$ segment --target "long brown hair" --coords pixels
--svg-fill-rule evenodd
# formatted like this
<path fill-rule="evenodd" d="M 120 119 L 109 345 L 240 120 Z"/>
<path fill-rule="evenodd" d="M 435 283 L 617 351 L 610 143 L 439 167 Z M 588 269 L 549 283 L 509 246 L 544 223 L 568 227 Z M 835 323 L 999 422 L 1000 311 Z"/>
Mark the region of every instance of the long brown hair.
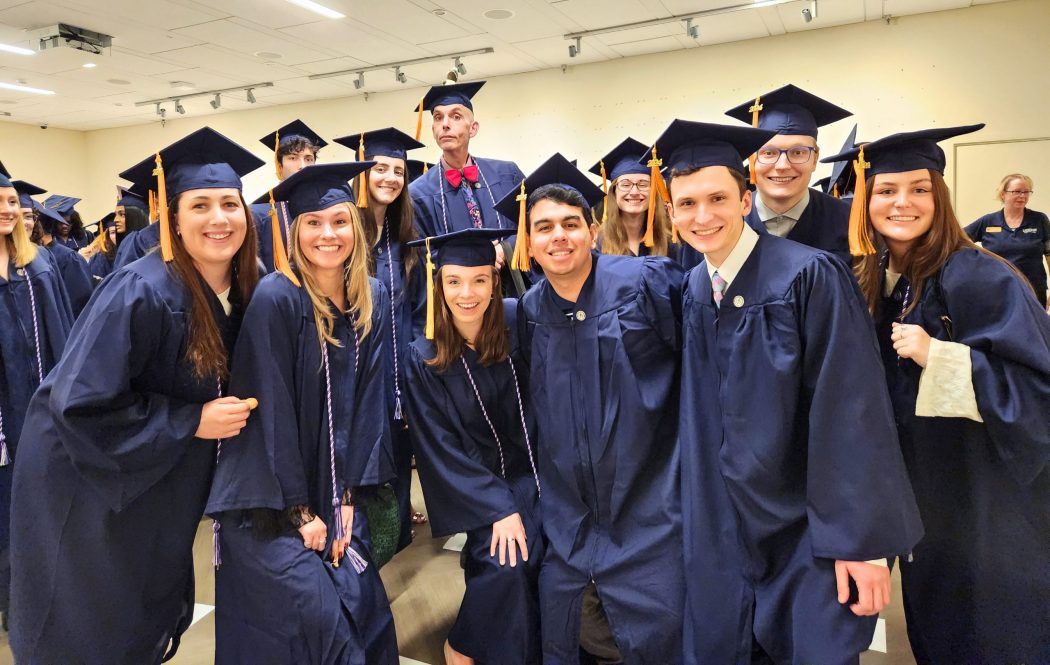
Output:
<path fill-rule="evenodd" d="M 483 316 L 481 328 L 475 342 L 474 346 L 480 357 L 481 364 L 485 366 L 504 361 L 509 356 L 509 339 L 501 295 L 499 272 L 493 268 L 493 296 Z M 435 275 L 434 293 L 427 295 L 436 299 L 435 314 L 434 343 L 436 354 L 434 358 L 427 361 L 427 365 L 434 368 L 439 372 L 445 372 L 451 364 L 461 357 L 466 342 L 457 329 L 445 298 L 443 290 L 442 268 Z"/>
<path fill-rule="evenodd" d="M 216 377 L 222 379 L 228 378 L 227 354 L 218 325 L 214 318 L 206 290 L 207 286 L 197 269 L 179 234 L 172 233 L 173 260 L 167 265 L 191 294 L 190 318 L 186 358 L 198 378 Z M 237 289 L 241 306 L 246 307 L 259 280 L 258 244 L 255 226 L 251 219 L 249 209 L 242 194 L 238 192 L 240 203 L 245 214 L 246 232 L 244 241 L 232 259 L 233 283 Z M 176 227 L 181 194 L 176 196 L 168 203 L 168 220 L 172 230 Z"/>
<path fill-rule="evenodd" d="M 616 255 L 632 255 L 626 229 L 620 218 L 621 214 L 615 195 L 615 180 L 609 184 L 610 191 L 609 204 L 605 210 L 606 220 L 599 226 L 598 237 L 602 253 Z M 649 192 L 648 206 L 655 206 L 653 237 L 654 244 L 650 250 L 652 255 L 667 256 L 671 238 L 671 223 L 664 205 L 659 199 L 656 188 L 651 186 Z"/>
<path fill-rule="evenodd" d="M 372 293 L 368 270 L 368 248 L 364 241 L 365 236 L 361 216 L 357 207 L 349 203 L 344 203 L 351 216 L 354 234 L 354 247 L 344 265 L 345 296 L 348 308 L 355 313 L 355 328 L 362 339 L 371 332 L 373 306 Z M 311 301 L 320 346 L 327 342 L 339 347 L 339 342 L 333 335 L 335 317 L 314 273 L 314 265 L 305 257 L 298 240 L 298 232 L 303 215 L 298 215 L 291 226 L 291 261 L 298 271 Z"/>
<path fill-rule="evenodd" d="M 1002 262 L 1019 275 L 1016 269 L 1002 258 L 978 246 L 966 235 L 958 221 L 951 204 L 949 190 L 941 174 L 930 169 L 930 176 L 935 205 L 932 222 L 929 230 L 915 241 L 898 267 L 911 286 L 913 295 L 902 315 L 906 315 L 912 311 L 920 300 L 927 280 L 939 273 L 950 256 L 960 249 L 975 249 Z M 866 217 L 869 233 L 877 250 L 875 254 L 863 256 L 855 262 L 854 271 L 870 311 L 874 315 L 882 297 L 882 273 L 886 266 L 883 258 L 887 247 L 884 237 L 873 227 L 869 213 Z M 867 178 L 865 205 L 870 209 L 875 176 Z"/>
<path fill-rule="evenodd" d="M 404 246 L 419 237 L 415 229 L 413 207 L 408 188 L 407 163 L 405 169 L 405 184 L 398 196 L 387 208 L 387 219 L 398 219 L 396 240 L 400 243 L 402 262 L 404 270 L 404 290 L 408 292 L 408 285 L 415 267 L 420 259 L 419 250 Z M 373 248 L 378 240 L 378 228 L 373 210 L 369 208 L 358 208 L 361 215 L 368 247 Z M 376 269 L 374 256 L 369 251 L 369 273 L 375 277 Z M 360 179 L 355 178 L 353 186 L 355 193 L 355 200 L 360 200 L 360 194 L 357 190 Z M 370 185 L 371 168 L 366 173 L 366 186 Z"/>

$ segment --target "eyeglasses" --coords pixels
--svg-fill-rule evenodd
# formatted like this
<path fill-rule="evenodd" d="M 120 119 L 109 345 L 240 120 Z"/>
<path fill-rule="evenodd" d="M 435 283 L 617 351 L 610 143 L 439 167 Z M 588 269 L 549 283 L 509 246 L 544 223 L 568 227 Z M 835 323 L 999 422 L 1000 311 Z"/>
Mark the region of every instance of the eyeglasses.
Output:
<path fill-rule="evenodd" d="M 1018 196 L 1029 196 L 1035 193 L 1033 190 L 1004 190 L 1004 193 L 1013 195 Z"/>
<path fill-rule="evenodd" d="M 620 179 L 616 183 L 616 189 L 621 193 L 628 194 L 635 186 L 642 193 L 648 192 L 651 184 L 649 180 L 639 181 L 635 181 Z"/>
<path fill-rule="evenodd" d="M 817 149 L 813 147 L 805 146 L 798 146 L 786 149 L 781 149 L 770 146 L 766 146 L 759 149 L 756 153 L 756 159 L 759 163 L 768 164 L 773 164 L 777 162 L 782 154 L 786 154 L 789 162 L 795 164 L 802 164 L 808 162 Z"/>

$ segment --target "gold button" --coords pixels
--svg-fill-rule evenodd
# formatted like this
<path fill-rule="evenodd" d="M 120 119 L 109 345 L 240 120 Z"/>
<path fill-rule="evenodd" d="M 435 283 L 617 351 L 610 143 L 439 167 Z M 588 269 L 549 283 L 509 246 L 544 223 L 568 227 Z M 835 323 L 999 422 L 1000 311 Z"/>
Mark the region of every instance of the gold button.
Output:
<path fill-rule="evenodd" d="M 738 295 L 733 298 L 733 305 L 738 308 L 742 307 L 745 303 L 743 296 Z"/>
<path fill-rule="evenodd" d="M 584 311 L 580 310 L 575 313 L 575 317 L 578 321 L 583 322 L 586 318 L 586 314 Z"/>

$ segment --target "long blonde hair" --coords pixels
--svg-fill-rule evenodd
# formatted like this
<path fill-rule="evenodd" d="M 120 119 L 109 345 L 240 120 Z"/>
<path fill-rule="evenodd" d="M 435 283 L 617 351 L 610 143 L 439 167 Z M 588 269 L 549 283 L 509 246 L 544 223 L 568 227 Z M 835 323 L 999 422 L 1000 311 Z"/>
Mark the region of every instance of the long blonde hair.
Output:
<path fill-rule="evenodd" d="M 9 256 L 13 257 L 16 268 L 21 268 L 29 264 L 36 258 L 38 251 L 38 247 L 31 240 L 25 229 L 24 218 L 19 210 L 16 214 L 16 223 L 11 234 L 5 240 L 7 247 Z"/>
<path fill-rule="evenodd" d="M 344 203 L 352 218 L 354 237 L 354 247 L 344 266 L 345 295 L 348 307 L 355 315 L 355 328 L 362 339 L 371 332 L 373 306 L 371 285 L 369 281 L 369 249 L 361 216 L 356 206 L 349 203 Z M 314 273 L 314 266 L 305 256 L 298 241 L 298 231 L 303 215 L 298 215 L 294 221 L 291 230 L 291 261 L 298 271 L 312 303 L 319 344 L 330 343 L 339 347 L 339 343 L 333 334 L 335 317 Z"/>

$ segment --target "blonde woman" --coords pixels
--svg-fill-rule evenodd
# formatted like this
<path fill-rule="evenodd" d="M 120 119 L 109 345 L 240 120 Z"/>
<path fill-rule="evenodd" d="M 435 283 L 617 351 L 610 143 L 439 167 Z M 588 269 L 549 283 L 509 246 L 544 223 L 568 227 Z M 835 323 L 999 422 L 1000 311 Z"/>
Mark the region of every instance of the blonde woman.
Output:
<path fill-rule="evenodd" d="M 373 165 L 372 161 L 311 166 L 289 177 L 273 190 L 274 198 L 287 204 L 292 220 L 291 267 L 275 234 L 275 272 L 263 279 L 246 313 L 233 364 L 231 389 L 254 392 L 260 405 L 239 437 L 222 445 L 207 512 L 218 520 L 216 592 L 216 662 L 303 665 L 393 665 L 399 662 L 393 621 L 383 586 L 372 560 L 365 511 L 356 509 L 369 490 L 393 478 L 388 419 L 382 416 L 385 399 L 385 338 L 389 308 L 385 287 L 368 276 L 369 249 L 348 180 Z"/>

